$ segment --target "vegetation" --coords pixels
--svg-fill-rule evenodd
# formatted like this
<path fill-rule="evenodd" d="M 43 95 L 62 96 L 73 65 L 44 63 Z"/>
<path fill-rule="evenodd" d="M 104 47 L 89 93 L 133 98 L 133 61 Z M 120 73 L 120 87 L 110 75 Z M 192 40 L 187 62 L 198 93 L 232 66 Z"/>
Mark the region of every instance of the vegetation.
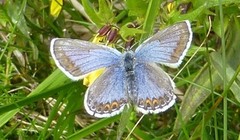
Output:
<path fill-rule="evenodd" d="M 0 139 L 7 139 L 136 139 L 185 139 L 212 139 L 217 140 L 240 139 L 240 52 L 239 40 L 240 36 L 240 0 L 175 0 L 127 0 L 123 1 L 89 0 L 76 1 L 48 0 L 37 1 L 25 0 L 2 0 L 0 4 L 0 121 Z M 163 67 L 174 79 L 179 90 L 178 100 L 174 107 L 163 113 L 143 116 L 133 111 L 126 110 L 121 114 L 107 119 L 97 119 L 90 116 L 85 112 L 83 105 L 83 99 L 86 88 L 81 81 L 73 82 L 57 69 L 49 53 L 49 45 L 52 38 L 57 37 L 76 38 L 89 41 L 105 43 L 122 51 L 125 44 L 135 40 L 134 44 L 139 44 L 157 30 L 164 28 L 182 20 L 190 20 L 194 34 L 192 45 L 182 65 L 177 70 Z M 119 32 L 111 41 L 105 34 L 100 38 L 96 32 L 107 24 Z"/>

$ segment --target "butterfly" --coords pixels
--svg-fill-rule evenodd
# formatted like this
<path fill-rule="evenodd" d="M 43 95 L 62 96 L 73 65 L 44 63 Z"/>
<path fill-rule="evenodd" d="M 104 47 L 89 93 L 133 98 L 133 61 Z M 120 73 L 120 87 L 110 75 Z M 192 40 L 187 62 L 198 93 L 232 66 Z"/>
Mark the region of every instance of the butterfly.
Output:
<path fill-rule="evenodd" d="M 169 27 L 158 32 L 138 46 L 135 51 L 128 49 L 123 53 L 113 48 L 103 45 L 95 44 L 87 41 L 65 38 L 56 38 L 52 39 L 50 47 L 51 55 L 59 69 L 72 80 L 78 80 L 82 79 L 92 72 L 101 68 L 105 68 L 104 72 L 89 86 L 85 94 L 84 101 L 84 107 L 89 114 L 98 118 L 109 117 L 116 115 L 123 111 L 125 105 L 133 104 L 135 110 L 144 114 L 164 112 L 175 103 L 176 97 L 174 93 L 175 85 L 173 81 L 168 74 L 161 69 L 157 64 L 162 64 L 172 68 L 176 68 L 180 65 L 188 50 L 191 44 L 192 38 L 192 32 L 190 22 L 186 20 Z"/>

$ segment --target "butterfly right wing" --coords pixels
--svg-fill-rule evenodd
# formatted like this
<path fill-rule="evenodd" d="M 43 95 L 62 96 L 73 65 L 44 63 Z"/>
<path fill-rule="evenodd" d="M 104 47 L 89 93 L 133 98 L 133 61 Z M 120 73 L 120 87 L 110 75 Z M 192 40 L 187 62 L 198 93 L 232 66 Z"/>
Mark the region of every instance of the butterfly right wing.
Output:
<path fill-rule="evenodd" d="M 113 65 L 119 63 L 121 59 L 121 53 L 115 49 L 106 46 L 100 45 L 95 44 L 87 41 L 78 40 L 76 39 L 60 38 L 56 38 L 51 41 L 51 45 L 50 48 L 51 54 L 56 64 L 61 71 L 67 75 L 70 79 L 74 80 L 78 80 L 83 78 L 89 73 L 93 71 L 104 67 L 108 67 Z"/>
<path fill-rule="evenodd" d="M 140 62 L 144 62 L 146 63 L 153 62 L 163 64 L 170 67 L 174 68 L 178 67 L 181 63 L 187 52 L 191 44 L 192 38 L 192 32 L 191 27 L 189 21 L 184 21 L 176 24 L 158 32 L 154 35 L 145 41 L 137 48 L 135 52 L 136 54 L 136 60 Z"/>
<path fill-rule="evenodd" d="M 92 83 L 85 93 L 84 104 L 86 110 L 89 114 L 99 118 L 108 117 L 110 117 L 119 114 L 124 108 L 124 107 L 128 102 L 128 97 L 126 94 L 126 89 L 124 77 L 124 72 L 123 67 L 119 66 L 114 66 L 112 67 L 106 68 L 105 72 Z"/>

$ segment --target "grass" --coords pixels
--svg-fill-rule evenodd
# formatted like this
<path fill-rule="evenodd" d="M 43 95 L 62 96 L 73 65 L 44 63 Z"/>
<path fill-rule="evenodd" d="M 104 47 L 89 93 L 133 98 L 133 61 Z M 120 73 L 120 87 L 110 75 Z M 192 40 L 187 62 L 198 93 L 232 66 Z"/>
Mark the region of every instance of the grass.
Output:
<path fill-rule="evenodd" d="M 102 0 L 89 2 L 88 0 L 76 1 L 64 1 L 62 8 L 60 0 L 55 4 L 48 0 L 38 1 L 23 0 L 19 1 L 8 0 L 0 4 L 0 108 L 0 139 L 7 139 L 127 139 L 210 139 L 219 140 L 240 139 L 240 75 L 240 50 L 239 41 L 240 35 L 239 0 L 220 0 L 198 1 L 192 0 L 189 4 L 178 1 L 167 3 L 165 1 L 143 0 L 119 1 L 109 2 Z M 96 35 L 96 31 L 105 25 L 109 24 L 119 29 L 117 41 L 109 44 L 121 50 L 129 36 L 135 39 L 135 43 L 140 43 L 158 29 L 162 29 L 175 23 L 186 19 L 190 20 L 194 34 L 192 45 L 182 65 L 177 70 L 163 67 L 173 78 L 176 74 L 175 83 L 182 94 L 178 94 L 178 100 L 174 107 L 163 113 L 141 117 L 138 113 L 128 110 L 120 115 L 105 119 L 97 119 L 90 116 L 85 112 L 83 105 L 83 99 L 86 88 L 81 81 L 73 82 L 57 69 L 49 53 L 49 44 L 51 39 L 55 37 L 66 37 L 92 41 Z M 129 23 L 134 23 L 137 28 L 129 28 Z"/>

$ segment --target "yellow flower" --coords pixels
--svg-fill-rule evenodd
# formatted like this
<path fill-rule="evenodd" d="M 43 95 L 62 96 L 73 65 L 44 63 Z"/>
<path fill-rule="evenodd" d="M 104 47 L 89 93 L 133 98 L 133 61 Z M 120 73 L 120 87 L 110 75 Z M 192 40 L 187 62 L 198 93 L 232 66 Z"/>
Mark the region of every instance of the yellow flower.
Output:
<path fill-rule="evenodd" d="M 175 2 L 173 1 L 174 2 L 169 2 L 167 5 L 167 9 L 170 14 L 171 10 L 172 12 L 175 6 Z"/>
<path fill-rule="evenodd" d="M 63 2 L 63 0 L 52 0 L 51 3 L 50 10 L 50 14 L 54 17 L 56 18 L 56 16 L 57 18 L 60 13 L 62 8 Z"/>
<path fill-rule="evenodd" d="M 84 78 L 83 83 L 83 85 L 88 86 L 88 87 L 101 75 L 104 70 L 104 68 L 101 68 L 101 69 L 91 72 L 88 76 Z"/>

